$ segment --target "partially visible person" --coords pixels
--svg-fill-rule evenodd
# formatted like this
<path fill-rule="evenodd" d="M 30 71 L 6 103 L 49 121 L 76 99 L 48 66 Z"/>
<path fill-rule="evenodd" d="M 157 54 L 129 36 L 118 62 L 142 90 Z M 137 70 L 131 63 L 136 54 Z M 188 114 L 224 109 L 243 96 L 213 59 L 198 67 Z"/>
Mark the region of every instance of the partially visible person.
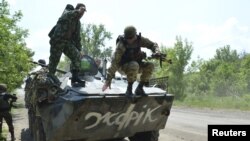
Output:
<path fill-rule="evenodd" d="M 133 95 L 132 88 L 133 84 L 136 80 L 138 72 L 139 73 L 141 73 L 140 80 L 139 84 L 135 90 L 135 94 L 138 95 L 147 96 L 147 95 L 143 89 L 143 86 L 149 83 L 149 80 L 151 76 L 154 69 L 154 64 L 150 62 L 144 62 L 142 57 L 145 53 L 142 52 L 141 49 L 143 47 L 150 49 L 153 53 L 160 53 L 157 43 L 153 42 L 147 38 L 146 38 L 140 35 L 142 34 L 137 34 L 136 28 L 133 26 L 127 26 L 124 30 L 124 35 L 120 35 L 117 40 L 116 49 L 112 57 L 112 61 L 110 66 L 107 71 L 107 78 L 103 86 L 102 90 L 104 91 L 109 87 L 110 89 L 112 78 L 116 77 L 115 76 L 115 72 L 119 70 L 127 75 L 127 79 L 128 83 L 127 89 L 125 93 L 128 97 Z"/>
<path fill-rule="evenodd" d="M 25 81 L 25 89 L 24 87 L 25 95 L 24 99 L 25 103 L 25 107 L 29 109 L 30 105 L 30 101 L 31 101 L 30 99 L 32 95 L 32 93 L 31 88 L 34 83 L 32 81 L 39 73 L 48 72 L 48 68 L 46 66 L 46 61 L 43 59 L 39 59 L 38 62 L 38 64 L 42 67 L 37 71 L 29 73 L 26 80 Z M 58 79 L 57 81 L 59 81 Z"/>
<path fill-rule="evenodd" d="M 85 83 L 79 77 L 80 60 L 82 47 L 81 42 L 80 32 L 81 28 L 81 24 L 80 20 L 86 11 L 86 7 L 84 4 L 80 3 L 76 5 L 75 9 L 72 9 L 72 7 L 68 5 L 66 7 L 67 10 L 63 12 L 63 13 L 57 22 L 56 26 L 54 26 L 52 30 L 49 34 L 50 38 L 50 45 L 51 45 L 50 49 L 49 66 L 48 64 L 49 70 L 49 74 L 54 77 L 56 70 L 57 66 L 60 60 L 62 53 L 63 53 L 68 57 L 70 58 L 72 65 L 70 66 L 72 66 L 71 70 L 72 76 L 71 82 L 74 84 L 75 83 Z"/>
<path fill-rule="evenodd" d="M 14 129 L 12 116 L 10 112 L 11 108 L 11 104 L 12 102 L 17 100 L 17 97 L 14 95 L 10 95 L 12 94 L 7 93 L 7 85 L 2 83 L 1 85 L 0 83 L 0 119 L 4 119 L 6 122 L 8 126 L 10 134 L 11 134 L 11 141 L 14 141 L 15 140 Z"/>

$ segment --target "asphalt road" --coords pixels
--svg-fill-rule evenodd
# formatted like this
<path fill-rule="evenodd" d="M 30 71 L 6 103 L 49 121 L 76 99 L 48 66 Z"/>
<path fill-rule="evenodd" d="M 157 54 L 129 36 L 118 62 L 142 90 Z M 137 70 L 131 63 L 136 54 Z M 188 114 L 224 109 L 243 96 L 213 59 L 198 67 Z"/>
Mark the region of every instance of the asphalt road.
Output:
<path fill-rule="evenodd" d="M 160 137 L 160 141 L 207 141 L 208 129 L 208 125 L 214 124 L 218 125 L 222 124 L 223 125 L 249 125 L 250 121 L 250 111 L 246 112 L 247 111 L 225 110 L 217 110 L 203 109 L 179 108 L 176 107 L 172 108 L 171 113 L 168 120 L 166 124 L 166 128 L 165 129 L 160 131 L 161 132 Z"/>

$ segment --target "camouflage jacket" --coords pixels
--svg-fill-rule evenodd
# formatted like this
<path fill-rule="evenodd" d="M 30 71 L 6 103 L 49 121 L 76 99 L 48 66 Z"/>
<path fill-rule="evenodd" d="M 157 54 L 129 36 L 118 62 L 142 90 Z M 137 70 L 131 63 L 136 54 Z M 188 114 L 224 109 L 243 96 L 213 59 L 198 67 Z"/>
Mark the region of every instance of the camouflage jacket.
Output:
<path fill-rule="evenodd" d="M 51 42 L 52 44 L 57 42 L 61 40 L 66 40 L 71 42 L 75 45 L 78 50 L 80 50 L 82 49 L 81 44 L 81 39 L 80 35 L 81 23 L 79 19 L 78 20 L 79 12 L 80 11 L 74 10 L 70 11 L 68 11 L 62 14 L 62 15 L 57 22 L 57 24 L 53 33 L 52 32 Z"/>
<path fill-rule="evenodd" d="M 126 49 L 133 48 L 137 48 L 138 46 L 149 49 L 154 53 L 157 51 L 159 51 L 159 47 L 158 47 L 157 43 L 153 42 L 147 38 L 141 36 L 139 45 L 138 43 L 138 39 L 131 44 L 126 44 L 122 41 L 119 41 L 116 45 L 116 49 L 112 57 L 111 66 L 108 68 L 107 73 L 107 78 L 106 83 L 110 84 L 113 77 L 114 78 L 115 76 L 115 72 L 119 69 L 121 65 L 121 61 L 123 58 L 126 51 Z"/>

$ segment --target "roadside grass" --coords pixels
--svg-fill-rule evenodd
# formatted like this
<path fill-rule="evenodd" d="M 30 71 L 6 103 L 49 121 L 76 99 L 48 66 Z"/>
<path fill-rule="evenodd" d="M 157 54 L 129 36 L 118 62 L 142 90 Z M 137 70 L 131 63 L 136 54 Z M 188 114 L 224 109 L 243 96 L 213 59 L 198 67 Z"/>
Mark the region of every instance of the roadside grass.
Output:
<path fill-rule="evenodd" d="M 173 105 L 176 106 L 181 106 L 199 108 L 203 108 L 220 109 L 233 109 L 237 110 L 250 111 L 250 96 L 237 97 L 235 96 L 222 97 L 206 96 L 187 96 L 183 101 L 175 100 L 174 99 Z"/>

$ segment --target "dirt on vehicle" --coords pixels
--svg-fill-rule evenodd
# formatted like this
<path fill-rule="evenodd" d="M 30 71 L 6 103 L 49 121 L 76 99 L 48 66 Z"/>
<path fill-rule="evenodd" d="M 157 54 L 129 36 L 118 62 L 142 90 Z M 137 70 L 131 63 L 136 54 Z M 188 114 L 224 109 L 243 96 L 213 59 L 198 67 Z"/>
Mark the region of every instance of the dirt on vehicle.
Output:
<path fill-rule="evenodd" d="M 47 65 L 41 64 L 42 68 L 38 71 L 33 73 L 29 77 L 26 82 L 25 89 L 25 105 L 28 110 L 29 130 L 34 140 L 39 141 L 79 140 L 90 141 L 104 140 L 107 141 L 119 141 L 125 138 L 129 138 L 130 141 L 157 141 L 159 137 L 159 130 L 164 129 L 166 125 L 174 98 L 174 95 L 168 93 L 163 89 L 149 83 L 144 89 L 148 96 L 142 95 L 127 96 L 125 93 L 127 85 L 127 80 L 123 77 L 116 77 L 112 82 L 112 88 L 104 92 L 102 90 L 105 80 L 105 75 L 99 71 L 94 59 L 84 54 L 81 61 L 81 69 L 79 73 L 84 85 L 80 84 L 77 86 L 71 83 L 71 72 L 66 72 L 59 78 L 52 77 L 48 72 Z M 135 82 L 134 85 L 137 86 L 139 82 Z"/>

